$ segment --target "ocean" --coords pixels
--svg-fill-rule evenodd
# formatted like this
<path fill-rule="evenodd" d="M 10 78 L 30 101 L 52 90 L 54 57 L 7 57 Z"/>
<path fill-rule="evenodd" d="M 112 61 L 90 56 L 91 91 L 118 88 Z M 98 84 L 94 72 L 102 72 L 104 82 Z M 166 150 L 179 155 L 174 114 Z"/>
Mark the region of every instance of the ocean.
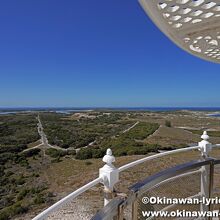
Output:
<path fill-rule="evenodd" d="M 54 108 L 46 107 L 41 107 L 37 108 L 0 108 L 0 115 L 13 114 L 19 113 L 38 112 L 52 112 L 64 114 L 70 114 L 73 112 L 83 112 L 95 110 L 101 110 L 122 111 L 147 111 L 158 112 L 179 111 L 183 110 L 196 111 L 202 111 L 213 112 L 213 114 L 209 114 L 209 116 L 216 117 L 220 117 L 220 107 L 87 107 L 81 108 L 57 107 L 59 108 L 53 107 Z"/>
<path fill-rule="evenodd" d="M 220 117 L 220 114 L 218 113 L 214 113 L 216 114 L 208 114 L 208 116 L 213 117 Z"/>

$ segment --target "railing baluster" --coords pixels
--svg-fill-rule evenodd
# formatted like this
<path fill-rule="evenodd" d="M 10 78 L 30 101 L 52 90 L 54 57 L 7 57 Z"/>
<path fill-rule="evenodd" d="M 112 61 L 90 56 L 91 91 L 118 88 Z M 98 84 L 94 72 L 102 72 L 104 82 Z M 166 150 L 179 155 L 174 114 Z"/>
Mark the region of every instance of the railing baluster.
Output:
<path fill-rule="evenodd" d="M 118 215 L 117 220 L 124 220 L 124 205 L 119 205 L 118 210 Z"/>
<path fill-rule="evenodd" d="M 213 165 L 211 163 L 208 167 L 208 165 L 201 167 L 201 189 L 200 194 L 201 192 L 201 197 L 206 198 L 210 198 L 212 190 L 213 168 L 212 169 Z M 206 131 L 204 131 L 202 136 L 201 137 L 203 140 L 198 144 L 200 148 L 202 158 L 206 159 L 209 155 L 210 150 L 211 152 L 212 147 L 211 143 L 208 142 L 209 137 Z M 208 211 L 211 209 L 205 204 L 201 204 L 200 206 L 200 210 L 203 211 Z"/>
<path fill-rule="evenodd" d="M 138 201 L 136 197 L 136 200 L 133 202 L 132 207 L 132 220 L 137 220 L 138 218 Z"/>
<path fill-rule="evenodd" d="M 211 161 L 210 168 L 210 172 L 209 170 L 210 175 L 209 180 L 209 198 L 212 198 L 213 194 L 214 180 L 214 161 Z M 209 206 L 209 211 L 213 211 L 214 209 L 213 210 L 213 205 L 211 202 Z M 211 220 L 212 218 L 210 217 L 209 219 Z"/>
<path fill-rule="evenodd" d="M 112 164 L 115 162 L 115 158 L 112 154 L 112 153 L 111 149 L 107 149 L 106 155 L 103 158 L 103 162 L 107 163 L 99 170 L 99 177 L 102 178 L 104 186 L 104 206 L 105 206 L 113 199 L 114 195 L 114 186 L 119 180 L 119 173 L 118 169 Z"/>

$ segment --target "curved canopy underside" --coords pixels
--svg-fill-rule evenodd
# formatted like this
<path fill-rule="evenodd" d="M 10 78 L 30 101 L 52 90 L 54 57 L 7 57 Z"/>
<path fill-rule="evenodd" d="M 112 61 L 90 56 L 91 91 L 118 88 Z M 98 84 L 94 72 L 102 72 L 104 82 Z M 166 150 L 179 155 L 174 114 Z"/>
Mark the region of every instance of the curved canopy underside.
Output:
<path fill-rule="evenodd" d="M 213 62 L 220 63 L 220 0 L 139 0 L 141 4 L 145 11 L 158 27 L 172 40 L 183 49 L 194 55 L 199 57 Z"/>

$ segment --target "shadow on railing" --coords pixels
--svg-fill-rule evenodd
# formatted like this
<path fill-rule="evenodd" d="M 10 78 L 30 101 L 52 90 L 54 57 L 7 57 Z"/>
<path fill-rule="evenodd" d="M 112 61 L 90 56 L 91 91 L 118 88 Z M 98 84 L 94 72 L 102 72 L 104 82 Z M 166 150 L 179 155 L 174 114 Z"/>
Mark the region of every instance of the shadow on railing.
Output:
<path fill-rule="evenodd" d="M 108 149 L 106 154 L 103 159 L 106 164 L 99 170 L 99 177 L 65 197 L 38 215 L 32 220 L 42 220 L 47 218 L 50 214 L 58 209 L 84 192 L 100 183 L 104 184 L 104 208 L 93 217 L 93 219 L 110 219 L 114 216 L 118 219 L 123 219 L 125 215 L 130 215 L 129 219 L 140 219 L 142 204 L 141 197 L 147 197 L 143 195 L 149 196 L 153 193 L 163 197 L 174 191 L 179 192 L 184 190 L 187 191 L 186 186 L 179 187 L 178 184 L 183 183 L 183 178 L 187 178 L 191 177 L 188 182 L 194 182 L 194 187 L 189 187 L 190 194 L 186 195 L 178 195 L 184 198 L 191 196 L 205 197 L 209 198 L 211 194 L 213 174 L 212 173 L 213 164 L 218 163 L 216 160 L 208 158 L 209 153 L 212 149 L 212 147 L 218 147 L 219 145 L 213 145 L 208 142 L 209 137 L 205 131 L 201 137 L 203 140 L 196 146 L 178 149 L 157 154 L 146 157 L 127 164 L 117 169 L 113 164 L 115 162 L 115 158 L 112 154 L 111 149 Z M 193 150 L 200 150 L 202 161 L 195 161 L 180 165 L 161 172 L 142 181 L 131 187 L 129 196 L 127 199 L 123 198 L 114 198 L 115 196 L 121 197 L 114 192 L 114 185 L 119 182 L 119 173 L 150 160 L 178 153 L 191 151 Z M 150 206 L 150 209 L 155 210 L 160 210 L 173 208 L 173 206 L 165 207 L 160 207 L 154 206 Z M 200 210 L 207 210 L 207 206 L 200 206 Z M 197 193 L 192 194 L 193 188 L 197 188 Z M 178 180 L 180 181 L 177 185 L 173 182 Z M 167 187 L 163 184 L 168 184 L 168 187 Z M 197 179 L 194 175 L 198 175 Z M 187 183 L 187 179 L 184 181 Z"/>

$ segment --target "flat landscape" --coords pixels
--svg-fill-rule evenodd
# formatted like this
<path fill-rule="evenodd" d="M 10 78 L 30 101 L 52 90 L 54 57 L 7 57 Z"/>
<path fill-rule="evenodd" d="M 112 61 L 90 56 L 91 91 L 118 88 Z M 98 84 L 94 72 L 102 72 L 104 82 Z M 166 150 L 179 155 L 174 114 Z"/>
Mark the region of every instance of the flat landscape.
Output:
<path fill-rule="evenodd" d="M 201 140 L 200 136 L 204 130 L 208 131 L 211 144 L 220 143 L 220 117 L 210 117 L 211 112 L 197 111 L 166 111 L 162 112 L 136 111 L 94 110 L 67 114 L 48 112 L 35 112 L 0 115 L 0 220 L 13 219 L 30 219 L 41 211 L 69 193 L 97 177 L 99 168 L 103 166 L 102 158 L 105 154 L 107 148 L 111 148 L 116 158 L 117 167 L 150 154 L 154 154 L 166 150 L 170 150 L 195 145 Z M 198 151 L 164 158 L 150 163 L 146 163 L 122 174 L 126 183 L 119 182 L 116 187 L 120 191 L 126 193 L 128 187 L 139 180 L 160 170 L 198 157 Z M 80 211 L 89 216 L 102 206 L 102 186 L 97 186 L 56 214 L 58 220 L 60 216 L 66 216 L 65 219 L 71 219 L 74 213 L 78 215 Z M 215 155 L 219 154 L 217 149 Z"/>

